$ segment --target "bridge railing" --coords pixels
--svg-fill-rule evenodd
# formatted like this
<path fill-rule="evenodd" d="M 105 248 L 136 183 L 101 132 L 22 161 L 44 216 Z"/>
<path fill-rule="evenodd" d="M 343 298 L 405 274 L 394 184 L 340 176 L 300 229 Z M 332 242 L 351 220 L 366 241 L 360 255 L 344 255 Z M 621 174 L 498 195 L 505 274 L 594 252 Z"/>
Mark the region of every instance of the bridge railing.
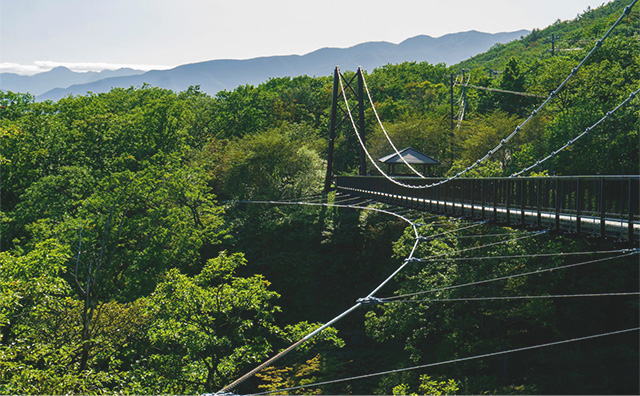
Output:
<path fill-rule="evenodd" d="M 638 237 L 640 225 L 640 176 L 587 176 L 500 178 L 460 178 L 432 188 L 416 189 L 399 186 L 382 177 L 360 176 L 337 176 L 336 186 L 338 190 L 370 197 L 378 200 L 418 209 L 457 216 L 485 219 L 514 224 L 567 230 L 576 232 L 615 236 L 631 240 Z M 407 177 L 398 179 L 406 184 L 421 185 L 431 184 L 443 179 L 437 178 L 422 179 Z"/>

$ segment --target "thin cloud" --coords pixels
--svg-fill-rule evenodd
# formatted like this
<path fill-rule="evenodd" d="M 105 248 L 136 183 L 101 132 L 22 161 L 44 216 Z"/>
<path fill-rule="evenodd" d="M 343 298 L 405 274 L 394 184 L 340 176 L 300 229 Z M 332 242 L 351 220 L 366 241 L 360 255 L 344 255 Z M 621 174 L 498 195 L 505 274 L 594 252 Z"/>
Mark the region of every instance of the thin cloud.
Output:
<path fill-rule="evenodd" d="M 22 75 L 33 75 L 39 73 L 46 72 L 56 67 L 65 67 L 75 72 L 99 72 L 105 70 L 115 70 L 123 68 L 127 68 L 146 71 L 153 70 L 167 70 L 175 66 L 142 64 L 127 64 L 96 62 L 66 62 L 44 61 L 36 61 L 32 64 L 22 64 L 7 62 L 0 63 L 0 73 L 14 73 Z"/>

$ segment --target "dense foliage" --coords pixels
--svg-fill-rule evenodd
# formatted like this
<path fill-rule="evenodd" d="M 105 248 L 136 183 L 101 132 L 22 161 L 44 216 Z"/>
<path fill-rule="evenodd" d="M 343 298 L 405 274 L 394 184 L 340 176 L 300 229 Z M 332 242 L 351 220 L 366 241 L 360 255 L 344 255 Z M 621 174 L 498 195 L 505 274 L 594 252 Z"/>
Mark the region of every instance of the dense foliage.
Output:
<path fill-rule="evenodd" d="M 326 207 L 293 207 L 243 203 L 238 200 L 274 200 L 318 194 L 324 176 L 332 79 L 305 77 L 273 79 L 258 86 L 244 86 L 209 97 L 194 87 L 179 93 L 147 86 L 38 103 L 27 93 L 0 93 L 1 234 L 0 239 L 0 393 L 198 393 L 215 391 L 365 296 L 400 264 L 414 244 L 404 224 L 382 213 Z M 603 299 L 391 303 L 360 310 L 244 384 L 238 391 L 273 390 L 347 376 L 423 364 L 638 326 L 638 298 L 614 297 Z M 624 3 L 617 1 L 562 22 L 454 66 L 408 63 L 380 67 L 366 76 L 375 105 L 397 147 L 411 146 L 443 162 L 436 174 L 452 174 L 482 156 L 516 128 L 543 99 L 455 86 L 454 95 L 465 115 L 459 124 L 450 120 L 450 76 L 465 68 L 465 82 L 478 86 L 546 95 L 569 74 L 622 10 Z M 302 393 L 638 393 L 638 345 L 636 333 L 630 335 L 465 363 L 298 390 Z M 631 13 L 555 99 L 502 150 L 470 176 L 503 176 L 532 164 L 579 134 L 637 89 L 640 78 L 640 47 L 637 9 Z M 567 150 L 535 171 L 549 174 L 639 174 L 638 99 L 633 100 Z M 637 256 L 480 287 L 440 291 L 436 298 L 585 293 L 637 290 L 638 280 Z M 403 294 L 580 261 L 576 258 L 525 258 L 464 263 L 450 259 L 409 266 L 382 294 Z M 543 235 L 502 244 L 481 255 L 517 255 L 610 249 L 612 242 Z M 458 238 L 453 234 L 420 245 L 417 255 L 426 257 L 520 236 L 523 232 L 485 224 L 463 234 L 479 238 Z M 358 143 L 348 122 L 341 124 L 336 141 L 335 170 L 342 174 L 354 173 L 358 165 Z M 370 109 L 365 112 L 368 148 L 376 159 L 392 152 Z M 432 235 L 461 226 L 457 221 L 424 218 L 421 235 Z M 579 50 L 545 54 L 544 38 L 552 33 L 561 35 L 562 48 L 581 46 Z M 501 70 L 496 78 L 487 68 Z"/>

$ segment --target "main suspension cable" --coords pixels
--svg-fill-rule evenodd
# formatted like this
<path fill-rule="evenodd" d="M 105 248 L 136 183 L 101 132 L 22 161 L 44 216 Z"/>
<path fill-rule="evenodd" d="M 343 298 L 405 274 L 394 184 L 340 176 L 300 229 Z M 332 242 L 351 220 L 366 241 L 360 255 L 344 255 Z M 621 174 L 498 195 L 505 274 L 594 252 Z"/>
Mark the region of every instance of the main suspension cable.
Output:
<path fill-rule="evenodd" d="M 394 144 L 392 140 L 388 134 L 379 116 L 375 107 L 368 87 L 366 82 L 362 68 L 360 68 L 360 72 L 362 77 L 363 84 L 366 92 L 368 96 L 371 107 L 380 126 L 385 136 L 395 152 L 409 169 L 420 177 L 425 179 L 425 176 L 415 169 L 408 163 L 404 157 L 398 150 Z"/>
<path fill-rule="evenodd" d="M 483 90 L 496 92 L 505 93 L 517 95 L 529 97 L 544 98 L 546 98 L 546 96 L 531 93 L 514 91 L 507 90 L 495 88 L 486 87 L 478 86 L 467 83 L 465 84 L 456 84 L 456 85 L 464 87 L 466 87 Z"/>

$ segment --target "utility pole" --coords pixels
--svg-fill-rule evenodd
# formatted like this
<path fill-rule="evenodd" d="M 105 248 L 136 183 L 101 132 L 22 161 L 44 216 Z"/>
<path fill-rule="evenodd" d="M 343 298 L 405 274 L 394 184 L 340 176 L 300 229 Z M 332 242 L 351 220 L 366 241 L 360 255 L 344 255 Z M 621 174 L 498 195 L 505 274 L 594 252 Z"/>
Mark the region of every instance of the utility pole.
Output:
<path fill-rule="evenodd" d="M 449 147 L 451 164 L 453 164 L 453 159 L 454 155 L 453 151 L 454 129 L 454 99 L 453 95 L 454 79 L 455 75 L 451 73 L 450 78 L 450 126 Z"/>
<path fill-rule="evenodd" d="M 364 176 L 366 175 L 366 165 L 367 163 L 366 158 L 366 154 L 363 146 L 366 144 L 365 135 L 364 102 L 364 83 L 363 72 L 362 67 L 358 67 L 358 78 L 357 83 L 359 114 L 359 123 L 358 127 L 360 136 L 362 141 L 362 145 L 360 148 L 360 156 L 359 175 Z"/>
<path fill-rule="evenodd" d="M 328 144 L 327 165 L 324 187 L 324 192 L 330 192 L 333 173 L 333 163 L 334 149 L 336 125 L 337 99 L 338 100 L 339 70 L 337 65 L 334 70 L 333 92 L 332 95 L 329 138 Z"/>
<path fill-rule="evenodd" d="M 466 103 L 466 85 L 465 80 L 466 76 L 466 72 L 470 71 L 471 70 L 463 69 L 462 70 L 462 76 L 463 74 L 462 83 L 463 83 L 462 88 L 462 94 L 463 112 L 464 110 L 464 106 Z"/>
<path fill-rule="evenodd" d="M 454 125 L 454 98 L 453 94 L 454 80 L 455 75 L 453 74 L 449 76 L 450 78 L 450 110 L 451 128 L 453 131 Z"/>
<path fill-rule="evenodd" d="M 552 57 L 555 56 L 555 43 L 559 38 L 560 37 L 552 33 L 551 37 L 547 38 L 546 43 L 551 43 L 552 46 L 551 51 Z"/>

